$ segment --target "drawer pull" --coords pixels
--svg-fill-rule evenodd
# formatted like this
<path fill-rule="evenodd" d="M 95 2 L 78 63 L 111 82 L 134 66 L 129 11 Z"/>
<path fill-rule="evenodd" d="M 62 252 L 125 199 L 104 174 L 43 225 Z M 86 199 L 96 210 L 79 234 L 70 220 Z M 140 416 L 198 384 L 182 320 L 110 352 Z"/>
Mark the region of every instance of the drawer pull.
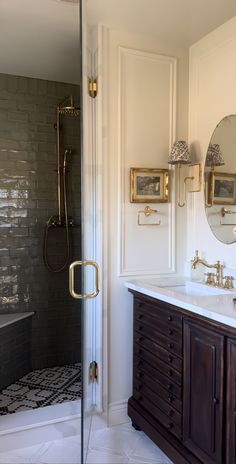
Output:
<path fill-rule="evenodd" d="M 173 427 L 173 423 L 169 423 L 167 427 L 170 431 Z"/>
<path fill-rule="evenodd" d="M 136 339 L 137 344 L 138 343 L 141 343 L 143 341 L 143 337 L 140 337 Z"/>
<path fill-rule="evenodd" d="M 219 404 L 219 399 L 217 398 L 213 398 L 213 402 L 215 406 L 216 405 Z"/>
<path fill-rule="evenodd" d="M 173 362 L 173 358 L 174 357 L 170 356 L 169 355 L 168 360 L 171 364 Z"/>
<path fill-rule="evenodd" d="M 140 378 L 144 375 L 143 374 L 142 372 L 138 372 L 137 375 L 138 378 Z"/>
<path fill-rule="evenodd" d="M 173 330 L 169 329 L 168 332 L 169 335 L 173 335 Z"/>
<path fill-rule="evenodd" d="M 173 386 L 172 384 L 168 384 L 168 390 L 172 390 Z"/>
<path fill-rule="evenodd" d="M 169 349 L 173 349 L 173 345 L 170 343 L 168 343 L 167 346 Z"/>
<path fill-rule="evenodd" d="M 172 316 L 168 316 L 168 321 L 173 321 L 173 317 Z"/>
<path fill-rule="evenodd" d="M 174 413 L 174 411 L 173 410 L 169 410 L 168 412 L 168 416 L 171 417 L 173 417 Z"/>
<path fill-rule="evenodd" d="M 144 387 L 141 385 L 137 385 L 136 389 L 139 391 Z"/>
<path fill-rule="evenodd" d="M 171 378 L 173 375 L 173 371 L 171 370 L 169 370 L 168 373 Z"/>
<path fill-rule="evenodd" d="M 171 395 L 170 397 L 169 395 L 168 400 L 171 404 L 172 403 L 174 399 Z"/>
<path fill-rule="evenodd" d="M 141 362 L 143 361 L 138 361 L 137 366 L 140 367 L 141 367 L 143 363 Z"/>
<path fill-rule="evenodd" d="M 140 320 L 143 318 L 143 314 L 139 314 L 138 317 L 139 321 Z"/>
<path fill-rule="evenodd" d="M 143 330 L 143 326 L 139 326 L 138 330 L 141 331 Z"/>

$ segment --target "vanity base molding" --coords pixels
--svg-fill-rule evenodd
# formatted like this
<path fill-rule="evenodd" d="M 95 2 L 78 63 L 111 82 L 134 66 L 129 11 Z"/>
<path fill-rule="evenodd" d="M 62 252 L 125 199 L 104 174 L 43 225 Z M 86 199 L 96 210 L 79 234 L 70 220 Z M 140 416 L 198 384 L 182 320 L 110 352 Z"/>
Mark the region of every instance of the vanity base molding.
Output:
<path fill-rule="evenodd" d="M 135 399 L 131 397 L 128 402 L 128 415 L 136 426 L 138 426 L 155 444 L 160 447 L 163 452 L 167 454 L 174 464 L 201 464 L 201 462 L 194 456 L 170 433 L 156 420 L 146 411 L 141 408 L 138 403 Z"/>

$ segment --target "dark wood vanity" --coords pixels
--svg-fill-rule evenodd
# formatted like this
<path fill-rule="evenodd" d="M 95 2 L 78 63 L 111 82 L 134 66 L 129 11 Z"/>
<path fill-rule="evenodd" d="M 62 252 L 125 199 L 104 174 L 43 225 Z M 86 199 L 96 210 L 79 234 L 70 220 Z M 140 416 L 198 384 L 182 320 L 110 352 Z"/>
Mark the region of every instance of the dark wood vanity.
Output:
<path fill-rule="evenodd" d="M 128 403 L 128 413 L 135 428 L 143 430 L 169 457 L 176 464 L 236 464 L 236 329 L 214 321 L 137 292 L 130 290 L 134 297 L 133 381 L 133 394 Z"/>

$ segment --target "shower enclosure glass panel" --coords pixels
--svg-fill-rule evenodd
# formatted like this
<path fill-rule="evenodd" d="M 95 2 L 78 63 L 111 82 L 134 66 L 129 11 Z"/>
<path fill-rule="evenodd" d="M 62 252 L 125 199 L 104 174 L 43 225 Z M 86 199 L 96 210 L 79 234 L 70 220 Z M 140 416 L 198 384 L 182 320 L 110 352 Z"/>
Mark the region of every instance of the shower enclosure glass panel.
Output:
<path fill-rule="evenodd" d="M 69 421 L 71 433 L 77 433 L 80 441 L 80 430 L 82 383 L 82 354 L 81 350 L 82 314 L 81 301 L 74 300 L 69 293 L 69 264 L 82 256 L 81 211 L 81 149 L 79 76 L 74 76 L 70 81 L 78 83 L 63 82 L 59 75 L 57 80 L 49 80 L 36 77 L 20 76 L 0 73 L 0 117 L 1 123 L 0 146 L 0 435 L 0 452 L 7 452 L 9 440 L 4 441 L 4 431 L 22 430 L 18 446 L 25 447 L 32 446 L 33 428 L 41 425 L 37 443 L 54 440 L 55 434 L 48 424 L 57 421 L 66 426 L 65 417 L 70 417 Z M 62 8 L 68 8 L 55 2 L 55 16 L 60 16 Z M 18 49 L 21 56 L 20 37 L 13 46 Z M 81 280 L 78 273 L 76 279 Z M 11 450 L 15 443 L 13 439 Z"/>

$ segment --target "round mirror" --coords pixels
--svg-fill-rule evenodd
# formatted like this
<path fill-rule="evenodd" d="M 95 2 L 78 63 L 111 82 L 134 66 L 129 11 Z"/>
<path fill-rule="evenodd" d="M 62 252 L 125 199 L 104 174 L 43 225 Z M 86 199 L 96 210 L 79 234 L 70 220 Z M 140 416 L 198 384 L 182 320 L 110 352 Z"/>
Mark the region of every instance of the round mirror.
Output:
<path fill-rule="evenodd" d="M 216 238 L 227 245 L 236 242 L 236 115 L 230 115 L 223 118 L 216 127 L 211 138 L 208 148 L 206 157 L 204 173 L 205 189 L 204 187 L 205 197 L 205 209 L 208 222 L 211 229 Z"/>

